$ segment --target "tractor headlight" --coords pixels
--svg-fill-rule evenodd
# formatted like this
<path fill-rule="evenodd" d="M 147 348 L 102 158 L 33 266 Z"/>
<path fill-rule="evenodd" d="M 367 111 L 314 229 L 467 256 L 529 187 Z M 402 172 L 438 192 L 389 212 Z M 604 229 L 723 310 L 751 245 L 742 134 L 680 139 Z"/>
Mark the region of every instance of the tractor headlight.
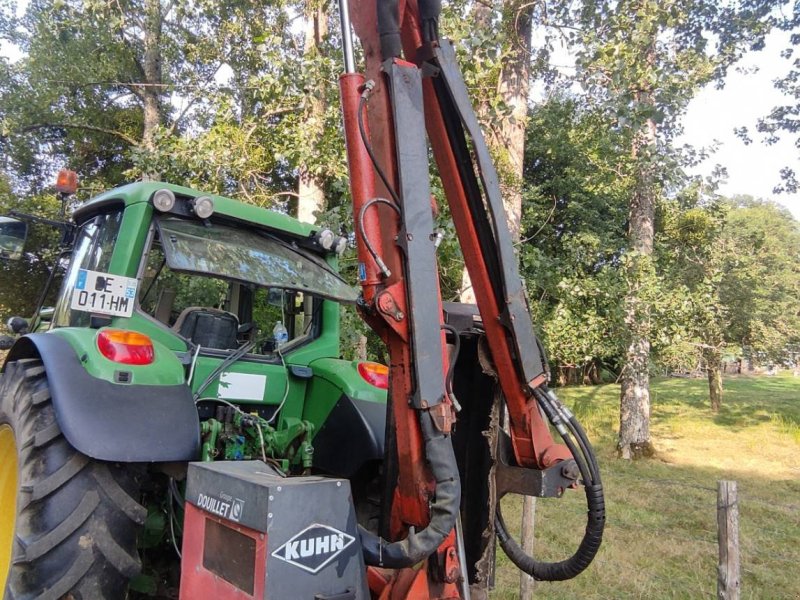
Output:
<path fill-rule="evenodd" d="M 158 189 L 153 195 L 152 199 L 155 208 L 161 212 L 168 212 L 172 210 L 176 201 L 175 195 L 170 189 Z"/>
<path fill-rule="evenodd" d="M 341 256 L 347 248 L 348 242 L 347 237 L 343 236 L 337 238 L 335 246 L 335 251 L 337 255 Z"/>
<path fill-rule="evenodd" d="M 214 212 L 214 204 L 213 199 L 207 196 L 202 196 L 194 199 L 192 206 L 194 212 L 197 217 L 203 219 L 209 218 Z"/>
<path fill-rule="evenodd" d="M 336 238 L 335 234 L 329 229 L 323 229 L 316 233 L 316 241 L 324 250 L 329 251 L 333 249 Z"/>

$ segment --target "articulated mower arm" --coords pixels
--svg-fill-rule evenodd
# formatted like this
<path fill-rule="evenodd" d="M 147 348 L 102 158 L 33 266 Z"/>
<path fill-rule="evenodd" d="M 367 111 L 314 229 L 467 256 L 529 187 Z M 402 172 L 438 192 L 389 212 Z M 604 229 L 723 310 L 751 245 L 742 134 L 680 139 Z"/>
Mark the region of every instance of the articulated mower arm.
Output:
<path fill-rule="evenodd" d="M 402 569 L 436 555 L 441 565 L 458 553 L 454 529 L 460 505 L 459 473 L 450 438 L 458 407 L 452 389 L 436 257 L 439 238 L 434 230 L 435 201 L 431 197 L 428 175 L 428 139 L 432 148 L 474 291 L 492 364 L 509 419 L 511 456 L 496 469 L 519 469 L 517 478 L 500 492 L 541 493 L 547 486 L 530 483 L 557 468 L 561 480 L 576 485 L 579 474 L 586 488 L 591 516 L 584 542 L 571 560 L 543 565 L 526 556 L 507 535 L 501 516 L 496 521 L 501 543 L 517 566 L 541 579 L 566 579 L 586 568 L 599 547 L 604 517 L 599 473 L 590 446 L 575 419 L 546 388 L 547 370 L 544 354 L 534 332 L 501 199 L 499 181 L 449 42 L 437 37 L 441 2 L 436 0 L 341 0 L 346 72 L 340 81 L 362 290 L 360 313 L 386 344 L 390 355 L 390 382 L 386 504 L 391 505 L 391 517 L 384 534 L 396 543 L 362 533 L 367 564 Z M 355 73 L 348 12 L 365 54 L 365 75 Z M 555 426 L 567 445 L 555 444 L 547 420 Z M 448 591 L 428 589 L 430 597 L 447 597 Z M 494 510 L 497 493 L 488 508 Z"/>

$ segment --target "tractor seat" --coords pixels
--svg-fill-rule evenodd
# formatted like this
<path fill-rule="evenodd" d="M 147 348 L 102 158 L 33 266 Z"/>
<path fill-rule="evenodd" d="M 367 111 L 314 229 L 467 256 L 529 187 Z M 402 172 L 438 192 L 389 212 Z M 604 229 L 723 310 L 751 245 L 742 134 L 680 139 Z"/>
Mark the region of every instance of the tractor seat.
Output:
<path fill-rule="evenodd" d="M 193 343 L 208 348 L 226 350 L 238 348 L 237 335 L 239 327 L 239 321 L 236 315 L 223 310 L 203 307 L 188 307 L 181 312 L 171 329 Z"/>

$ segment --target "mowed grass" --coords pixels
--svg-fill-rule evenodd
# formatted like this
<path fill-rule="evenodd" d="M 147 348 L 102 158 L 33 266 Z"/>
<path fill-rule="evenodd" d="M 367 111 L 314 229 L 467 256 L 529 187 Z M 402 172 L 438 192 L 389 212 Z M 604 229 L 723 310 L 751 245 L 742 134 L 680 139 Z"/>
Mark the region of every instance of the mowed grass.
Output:
<path fill-rule="evenodd" d="M 616 459 L 615 447 L 618 418 L 619 385 L 566 388 L 557 391 L 585 425 L 599 455 L 607 504 L 607 522 L 603 545 L 593 564 L 579 578 L 566 582 L 537 582 L 533 597 L 558 599 L 585 598 L 714 598 L 716 594 L 717 536 L 716 513 L 716 486 L 719 479 L 737 480 L 739 489 L 742 598 L 800 600 L 800 430 L 800 377 L 785 376 L 771 377 L 727 377 L 722 409 L 717 416 L 710 413 L 705 379 L 659 379 L 652 383 L 652 433 L 658 456 L 651 460 L 630 463 Z M 561 560 L 576 549 L 585 525 L 585 499 L 581 492 L 569 492 L 564 499 L 539 500 L 536 510 L 535 553 L 540 560 Z M 519 573 L 498 547 L 496 585 L 492 600 L 518 599 Z M 509 496 L 503 502 L 507 522 L 518 527 L 521 519 L 519 497 Z"/>

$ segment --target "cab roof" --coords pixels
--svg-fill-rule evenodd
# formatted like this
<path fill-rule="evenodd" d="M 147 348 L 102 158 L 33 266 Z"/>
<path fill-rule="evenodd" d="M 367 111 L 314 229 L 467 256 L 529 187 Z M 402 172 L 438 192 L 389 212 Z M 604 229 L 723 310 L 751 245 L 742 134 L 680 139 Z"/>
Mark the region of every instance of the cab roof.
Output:
<path fill-rule="evenodd" d="M 126 206 L 150 202 L 154 192 L 165 188 L 171 190 L 177 197 L 192 198 L 203 196 L 211 197 L 214 202 L 214 214 L 242 222 L 250 223 L 304 237 L 306 237 L 319 228 L 309 224 L 303 223 L 294 218 L 282 213 L 247 204 L 228 198 L 165 182 L 137 182 L 110 190 L 92 198 L 79 207 L 73 215 L 74 221 L 79 222 L 110 205 L 122 203 Z"/>

